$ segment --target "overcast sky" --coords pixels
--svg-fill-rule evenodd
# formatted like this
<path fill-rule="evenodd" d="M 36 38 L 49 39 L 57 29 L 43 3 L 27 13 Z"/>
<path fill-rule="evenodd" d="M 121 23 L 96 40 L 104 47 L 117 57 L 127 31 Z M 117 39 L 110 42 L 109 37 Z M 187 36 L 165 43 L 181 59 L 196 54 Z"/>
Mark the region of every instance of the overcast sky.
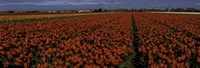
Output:
<path fill-rule="evenodd" d="M 111 9 L 120 8 L 171 8 L 175 7 L 188 8 L 200 8 L 200 0 L 0 0 L 0 11 L 11 10 L 53 10 L 70 9 L 86 9 L 103 8 Z"/>

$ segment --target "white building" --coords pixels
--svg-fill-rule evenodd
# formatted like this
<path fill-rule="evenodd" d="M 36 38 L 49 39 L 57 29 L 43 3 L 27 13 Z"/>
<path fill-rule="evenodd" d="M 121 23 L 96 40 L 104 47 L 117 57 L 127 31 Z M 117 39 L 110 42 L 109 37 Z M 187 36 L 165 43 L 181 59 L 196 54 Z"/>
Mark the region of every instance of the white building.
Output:
<path fill-rule="evenodd" d="M 58 11 L 47 11 L 50 13 L 56 13 Z"/>
<path fill-rule="evenodd" d="M 86 12 L 91 12 L 93 11 L 87 10 L 79 10 L 79 13 Z"/>

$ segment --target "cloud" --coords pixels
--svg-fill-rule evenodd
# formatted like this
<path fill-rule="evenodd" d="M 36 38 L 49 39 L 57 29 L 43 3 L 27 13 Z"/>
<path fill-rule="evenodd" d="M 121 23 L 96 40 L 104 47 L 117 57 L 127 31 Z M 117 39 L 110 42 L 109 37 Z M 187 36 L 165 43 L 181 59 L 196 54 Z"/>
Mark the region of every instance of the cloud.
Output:
<path fill-rule="evenodd" d="M 1 0 L 0 2 L 3 3 L 17 3 L 30 2 L 41 2 L 46 0 Z"/>
<path fill-rule="evenodd" d="M 105 4 L 121 4 L 122 2 L 118 0 L 114 1 L 116 0 L 4 0 L 0 2 L 0 6 L 5 5 L 26 5 L 24 4 L 31 5 L 99 5 L 102 4 L 100 5 Z"/>
<path fill-rule="evenodd" d="M 16 4 L 21 5 L 25 4 L 34 5 L 65 5 L 63 4 L 68 5 L 92 5 L 97 4 L 95 5 L 102 4 L 119 4 L 123 1 L 119 0 L 1 0 L 0 3 L 0 5 L 12 5 L 10 4 L 18 5 Z"/>
<path fill-rule="evenodd" d="M 196 3 L 196 5 L 200 5 L 200 3 Z"/>
<path fill-rule="evenodd" d="M 63 9 L 60 7 L 63 7 L 65 9 L 74 9 L 79 8 L 84 9 L 84 8 L 88 9 L 95 8 L 162 8 L 179 7 L 188 8 L 186 7 L 193 8 L 200 8 L 199 6 L 200 4 L 200 0 L 175 0 L 177 1 L 171 0 L 0 0 L 0 11 L 5 10 L 10 10 L 17 9 L 15 10 L 28 9 L 48 9 L 59 9 L 57 8 Z"/>

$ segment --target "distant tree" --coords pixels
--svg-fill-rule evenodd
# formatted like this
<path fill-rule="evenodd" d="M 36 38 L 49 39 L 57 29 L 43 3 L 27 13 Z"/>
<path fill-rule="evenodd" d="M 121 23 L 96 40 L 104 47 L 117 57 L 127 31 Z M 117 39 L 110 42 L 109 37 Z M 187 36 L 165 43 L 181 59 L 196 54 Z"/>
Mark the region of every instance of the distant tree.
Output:
<path fill-rule="evenodd" d="M 164 10 L 168 12 L 170 10 L 167 8 Z"/>
<path fill-rule="evenodd" d="M 31 11 L 27 11 L 24 13 L 39 13 L 41 11 L 35 10 Z"/>
<path fill-rule="evenodd" d="M 94 12 L 102 12 L 104 10 L 101 8 L 97 8 L 99 9 L 95 9 Z"/>
<path fill-rule="evenodd" d="M 186 8 L 186 10 L 184 11 L 189 12 L 199 12 L 200 10 L 193 8 Z"/>
<path fill-rule="evenodd" d="M 107 12 L 109 10 L 105 9 L 104 8 L 104 12 Z"/>
<path fill-rule="evenodd" d="M 102 12 L 102 10 L 104 9 L 100 8 L 99 7 L 98 12 Z"/>
<path fill-rule="evenodd" d="M 15 13 L 17 11 L 6 11 L 6 13 Z"/>
<path fill-rule="evenodd" d="M 182 8 L 172 8 L 171 11 L 174 12 L 184 12 L 186 10 Z"/>
<path fill-rule="evenodd" d="M 156 9 L 152 8 L 146 9 L 147 8 L 136 9 L 132 8 L 134 9 L 115 9 L 112 11 L 119 12 L 131 12 L 129 11 L 134 12 L 145 12 L 149 11 L 158 12 L 169 12 L 167 11 L 174 12 L 200 12 L 200 10 L 199 9 L 191 8 L 183 9 L 185 8 L 177 8 L 167 9 L 169 8 L 163 9 Z"/>

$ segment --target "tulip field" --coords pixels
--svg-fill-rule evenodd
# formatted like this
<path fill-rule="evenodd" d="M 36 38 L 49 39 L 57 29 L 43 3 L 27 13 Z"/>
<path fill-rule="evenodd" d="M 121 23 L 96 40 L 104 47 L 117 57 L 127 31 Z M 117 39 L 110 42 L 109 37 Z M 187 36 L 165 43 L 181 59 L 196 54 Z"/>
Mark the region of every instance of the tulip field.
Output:
<path fill-rule="evenodd" d="M 0 60 L 2 67 L 8 68 L 13 67 L 36 68 L 196 68 L 200 67 L 200 16 L 198 15 L 167 14 L 157 13 L 131 12 L 126 12 L 122 13 L 109 13 L 96 15 L 76 17 L 72 18 L 55 19 L 39 21 L 35 22 L 17 23 L 0 24 Z"/>
<path fill-rule="evenodd" d="M 105 12 L 103 13 L 16 13 L 18 14 L 12 13 L 14 14 L 10 13 L 4 13 L 0 14 L 0 24 L 10 23 L 23 22 L 23 23 L 30 22 L 34 22 L 46 20 L 59 19 L 69 18 L 83 16 L 97 15 L 100 14 L 108 14 Z"/>

